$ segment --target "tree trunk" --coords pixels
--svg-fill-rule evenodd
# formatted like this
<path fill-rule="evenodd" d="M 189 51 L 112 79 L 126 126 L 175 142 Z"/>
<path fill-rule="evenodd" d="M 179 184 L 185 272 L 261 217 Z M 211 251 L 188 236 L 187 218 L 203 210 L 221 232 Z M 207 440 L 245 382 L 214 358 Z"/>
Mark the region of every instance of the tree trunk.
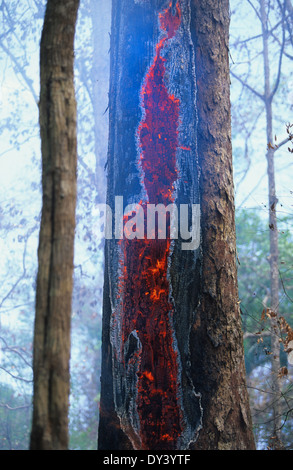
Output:
<path fill-rule="evenodd" d="M 263 48 L 264 78 L 264 98 L 266 113 L 266 135 L 268 147 L 266 156 L 267 160 L 268 188 L 269 195 L 268 199 L 269 205 L 270 250 L 269 260 L 270 266 L 270 276 L 271 328 L 271 342 L 272 388 L 273 396 L 272 400 L 273 422 L 272 436 L 277 439 L 277 445 L 280 445 L 281 415 L 281 382 L 279 377 L 280 365 L 280 333 L 278 325 L 279 299 L 279 275 L 278 260 L 279 256 L 278 241 L 278 233 L 276 209 L 277 202 L 275 180 L 274 152 L 273 145 L 272 102 L 273 96 L 270 83 L 270 69 L 268 43 L 268 30 L 269 26 L 265 2 L 264 0 L 260 0 L 260 13 L 262 30 Z"/>
<path fill-rule="evenodd" d="M 34 402 L 30 449 L 35 450 L 54 450 L 67 449 L 68 445 L 69 360 L 70 356 L 70 331 L 75 221 L 77 152 L 76 145 L 76 107 L 73 76 L 75 27 L 79 0 L 67 0 L 63 2 L 56 0 L 48 0 L 42 34 L 40 54 L 40 82 L 41 88 L 39 109 L 42 149 L 42 174 L 43 202 L 38 254 L 38 273 L 37 280 L 33 367 L 34 375 Z"/>
<path fill-rule="evenodd" d="M 203 3 L 198 0 L 192 0 L 192 30 L 196 53 L 197 89 L 197 97 L 199 121 L 198 130 L 198 149 L 201 171 L 201 182 L 202 240 L 203 262 L 201 282 L 202 294 L 197 320 L 193 325 L 191 338 L 193 369 L 193 380 L 196 388 L 202 394 L 203 418 L 203 429 L 193 449 L 254 449 L 254 443 L 245 375 L 242 330 L 238 298 L 234 209 L 234 194 L 232 165 L 228 39 L 229 25 L 229 0 L 222 0 L 219 4 L 209 0 Z"/>
<path fill-rule="evenodd" d="M 110 118 L 107 203 L 113 210 L 116 196 L 123 196 L 124 208 L 129 203 L 141 204 L 145 216 L 148 204 L 175 204 L 182 216 L 181 205 L 201 205 L 201 243 L 187 248 L 183 244 L 184 234 L 172 240 L 169 224 L 167 239 L 127 239 L 123 238 L 106 240 L 102 351 L 101 399 L 98 449 L 144 449 L 148 450 L 205 449 L 251 449 L 254 445 L 245 377 L 242 335 L 237 286 L 230 116 L 228 44 L 229 13 L 227 0 L 219 3 L 182 0 L 176 1 L 113 1 L 111 45 L 110 100 L 109 108 Z M 117 233 L 120 227 L 115 218 Z"/>

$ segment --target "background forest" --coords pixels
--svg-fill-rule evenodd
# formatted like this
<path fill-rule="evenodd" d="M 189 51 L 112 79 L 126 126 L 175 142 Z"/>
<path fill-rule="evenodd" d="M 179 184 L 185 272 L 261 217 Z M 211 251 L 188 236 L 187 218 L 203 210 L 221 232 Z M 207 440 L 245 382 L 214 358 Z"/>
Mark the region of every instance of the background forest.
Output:
<path fill-rule="evenodd" d="M 247 376 L 257 449 L 274 448 L 275 428 L 285 449 L 293 450 L 293 360 L 287 340 L 291 338 L 293 323 L 293 151 L 292 147 L 293 73 L 293 12 L 290 0 L 231 0 L 230 56 L 231 72 L 232 133 L 236 206 L 239 297 L 243 323 Z M 0 0 L 0 229 L 0 449 L 28 449 L 32 408 L 32 351 L 38 240 L 41 205 L 41 157 L 38 115 L 39 77 L 39 46 L 46 0 Z M 105 200 L 108 127 L 108 97 L 111 0 L 81 0 L 75 42 L 75 84 L 78 109 L 78 191 L 72 315 L 71 389 L 70 402 L 70 449 L 97 449 L 103 274 L 103 241 L 95 231 L 96 206 Z M 279 291 L 277 320 L 270 308 L 270 280 L 271 232 L 277 235 Z M 277 389 L 272 385 L 272 357 L 280 363 Z M 268 196 L 274 174 L 276 205 L 270 208 Z M 278 339 L 277 343 L 271 341 L 272 331 Z"/>

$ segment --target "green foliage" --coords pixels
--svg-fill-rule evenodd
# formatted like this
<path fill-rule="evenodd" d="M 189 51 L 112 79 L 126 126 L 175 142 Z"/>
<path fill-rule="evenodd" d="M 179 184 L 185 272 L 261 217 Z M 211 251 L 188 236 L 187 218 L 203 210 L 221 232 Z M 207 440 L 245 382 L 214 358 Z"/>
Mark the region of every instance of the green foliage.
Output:
<path fill-rule="evenodd" d="M 239 294 L 243 323 L 246 366 L 255 437 L 258 449 L 266 449 L 275 445 L 271 435 L 272 413 L 271 360 L 269 323 L 265 309 L 270 306 L 269 234 L 269 228 L 265 212 L 258 213 L 255 209 L 238 210 L 236 218 L 238 262 L 238 276 Z M 293 324 L 293 240 L 291 222 L 290 217 L 283 217 L 278 219 L 279 233 L 279 278 L 280 282 L 279 303 L 279 313 L 292 328 Z M 293 372 L 292 367 L 288 362 L 288 356 L 284 349 L 284 344 L 280 341 L 280 358 L 283 374 L 281 379 L 282 393 L 281 405 L 282 421 L 282 442 L 285 448 L 292 449 L 292 410 Z M 279 340 L 285 339 L 282 333 Z"/>
<path fill-rule="evenodd" d="M 22 450 L 28 448 L 30 431 L 31 412 L 32 410 L 31 401 L 31 397 L 16 392 L 15 388 L 10 386 L 11 385 L 1 383 L 0 390 L 0 446 L 1 450 Z"/>
<path fill-rule="evenodd" d="M 269 259 L 269 228 L 266 219 L 262 217 L 254 210 L 243 210 L 237 212 L 236 220 L 237 234 L 238 272 L 239 295 L 241 308 L 245 340 L 246 365 L 248 374 L 256 367 L 267 362 L 270 348 L 270 338 L 264 334 L 268 325 L 262 320 L 263 308 L 270 305 L 269 294 L 270 282 Z M 283 217 L 279 222 L 279 267 L 280 277 L 279 312 L 292 327 L 293 325 L 293 310 L 292 306 L 293 288 L 293 238 L 287 218 Z M 282 365 L 286 365 L 287 356 L 283 352 L 281 356 Z"/>

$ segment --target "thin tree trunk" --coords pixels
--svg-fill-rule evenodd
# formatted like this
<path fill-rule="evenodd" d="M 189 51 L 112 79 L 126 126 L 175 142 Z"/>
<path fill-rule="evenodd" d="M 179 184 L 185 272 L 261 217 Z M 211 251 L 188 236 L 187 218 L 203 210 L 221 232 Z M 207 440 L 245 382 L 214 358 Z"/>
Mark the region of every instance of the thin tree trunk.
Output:
<path fill-rule="evenodd" d="M 106 184 L 106 180 L 104 168 L 105 162 L 104 155 L 101 155 L 101 142 L 104 137 L 103 133 L 100 131 L 104 123 L 101 124 L 102 115 L 106 113 L 107 104 L 104 104 L 104 108 L 101 106 L 106 102 L 103 95 L 105 90 L 105 83 L 108 82 L 108 70 L 106 69 L 107 59 L 102 54 L 105 50 L 105 44 L 101 44 L 101 39 L 105 36 L 97 26 L 97 18 L 99 18 L 99 23 L 104 29 L 107 22 L 107 18 L 110 9 L 108 4 L 103 0 L 90 0 L 90 12 L 93 29 L 93 57 L 95 58 L 92 65 L 91 77 L 92 85 L 92 99 L 94 119 L 94 140 L 95 162 L 95 183 L 97 194 L 97 200 L 104 203 L 104 199 Z"/>
<path fill-rule="evenodd" d="M 260 0 L 260 9 L 262 29 L 263 49 L 264 75 L 264 98 L 266 110 L 266 133 L 268 148 L 266 156 L 267 160 L 268 187 L 269 193 L 269 217 L 270 239 L 270 255 L 269 259 L 270 267 L 270 290 L 272 315 L 271 322 L 271 341 L 272 385 L 273 397 L 272 401 L 273 419 L 273 437 L 276 437 L 280 442 L 281 416 L 281 382 L 278 376 L 280 368 L 280 344 L 279 340 L 280 336 L 277 320 L 278 316 L 279 302 L 279 280 L 278 259 L 279 255 L 278 248 L 278 234 L 276 210 L 277 200 L 276 193 L 274 160 L 273 139 L 272 116 L 272 92 L 270 82 L 270 71 L 268 41 L 268 21 L 265 0 Z"/>
<path fill-rule="evenodd" d="M 68 0 L 61 2 L 57 0 L 48 0 L 42 34 L 40 56 L 41 89 L 39 110 L 42 148 L 42 174 L 43 202 L 38 254 L 38 273 L 37 280 L 33 367 L 34 375 L 34 390 L 33 417 L 30 448 L 34 450 L 54 450 L 67 449 L 68 445 L 69 360 L 70 356 L 70 331 L 75 221 L 77 152 L 76 145 L 76 106 L 73 77 L 75 27 L 79 0 Z"/>
<path fill-rule="evenodd" d="M 162 267 L 167 265 L 161 254 L 169 251 L 169 244 L 145 246 L 145 240 L 129 241 L 106 240 L 102 352 L 101 399 L 98 449 L 254 449 L 254 444 L 246 384 L 240 312 L 238 303 L 230 115 L 228 46 L 229 6 L 226 0 L 218 2 L 193 0 L 136 2 L 127 0 L 113 3 L 111 45 L 110 124 L 108 166 L 108 204 L 112 207 L 116 196 L 124 196 L 126 203 L 143 200 L 142 181 L 152 204 L 172 193 L 165 190 L 176 176 L 173 165 L 174 149 L 170 145 L 176 145 L 178 172 L 176 203 L 201 203 L 202 239 L 199 249 L 186 251 L 181 250 L 181 240 L 176 240 L 168 259 L 168 277 Z M 144 175 L 139 174 L 137 161 L 140 151 Z M 146 265 L 153 274 L 152 280 L 147 275 Z M 156 188 L 160 183 L 162 188 L 157 195 Z M 157 278 L 158 266 L 162 269 Z"/>

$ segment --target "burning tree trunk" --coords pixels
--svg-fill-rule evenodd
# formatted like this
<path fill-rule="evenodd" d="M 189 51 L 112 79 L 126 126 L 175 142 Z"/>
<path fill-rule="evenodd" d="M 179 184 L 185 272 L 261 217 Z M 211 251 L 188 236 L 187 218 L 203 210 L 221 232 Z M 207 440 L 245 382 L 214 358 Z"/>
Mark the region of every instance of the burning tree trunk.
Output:
<path fill-rule="evenodd" d="M 128 1 L 113 2 L 111 46 L 110 121 L 107 204 L 115 213 L 114 227 L 108 226 L 105 254 L 105 269 L 99 449 L 131 449 L 170 450 L 194 448 L 215 449 L 221 448 L 240 449 L 254 448 L 246 387 L 236 276 L 234 210 L 231 153 L 228 48 L 228 1 L 217 6 L 206 1 L 204 7 L 194 1 Z M 149 232 L 152 204 L 158 209 L 159 219 Z M 162 207 L 169 209 L 164 230 L 160 224 L 165 213 Z M 198 207 L 201 211 L 202 240 L 199 236 Z M 196 95 L 196 75 L 199 90 Z M 199 132 L 197 137 L 197 123 L 199 119 Z"/>
<path fill-rule="evenodd" d="M 39 262 L 37 282 L 33 369 L 34 373 L 34 398 L 33 419 L 30 446 L 32 450 L 51 450 L 66 449 L 68 445 L 68 408 L 69 384 L 70 329 L 75 219 L 77 150 L 76 149 L 76 107 L 73 77 L 73 64 L 74 60 L 73 47 L 78 0 L 69 0 L 62 2 L 55 0 L 48 0 L 41 42 L 40 67 L 41 71 L 40 118 L 43 169 L 42 173 L 43 203 L 38 255 Z"/>

